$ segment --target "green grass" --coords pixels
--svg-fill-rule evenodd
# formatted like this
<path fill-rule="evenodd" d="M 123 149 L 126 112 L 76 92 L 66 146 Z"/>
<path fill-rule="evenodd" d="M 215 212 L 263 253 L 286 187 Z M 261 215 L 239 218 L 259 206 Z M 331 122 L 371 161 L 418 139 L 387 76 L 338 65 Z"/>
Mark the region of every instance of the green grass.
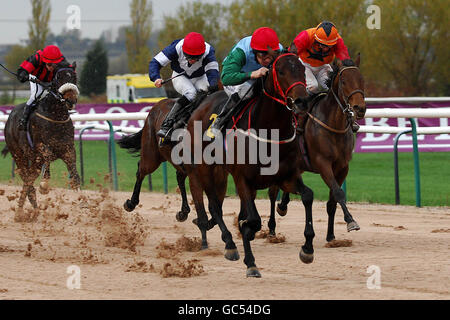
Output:
<path fill-rule="evenodd" d="M 350 164 L 350 170 L 347 180 L 347 197 L 349 201 L 393 204 L 395 203 L 394 166 L 392 153 L 353 154 L 353 159 Z M 421 206 L 450 206 L 450 153 L 446 152 L 435 153 L 425 152 L 419 154 L 420 164 L 421 194 Z M 108 158 L 108 144 L 103 141 L 85 141 L 83 144 L 85 184 L 84 189 L 98 189 L 98 184 L 109 186 L 109 181 L 107 175 L 109 171 Z M 413 157 L 412 153 L 399 153 L 400 203 L 404 205 L 416 205 Z M 132 192 L 134 185 L 138 159 L 116 145 L 117 161 L 117 168 L 119 175 L 119 190 Z M 327 200 L 329 192 L 328 188 L 318 174 L 305 173 L 303 177 L 306 185 L 313 189 L 315 200 Z M 68 186 L 67 171 L 64 164 L 61 160 L 56 160 L 51 167 L 51 186 L 64 187 Z M 0 182 L 5 183 L 11 181 L 11 156 L 9 155 L 5 158 L 0 158 Z M 163 192 L 162 165 L 152 176 L 153 191 Z M 168 172 L 169 192 L 175 192 L 177 186 L 175 171 L 169 163 Z M 235 187 L 231 176 L 229 176 L 228 195 L 235 195 Z M 257 198 L 267 198 L 267 190 L 260 190 Z M 143 184 L 142 191 L 148 191 L 147 179 Z M 11 183 L 20 184 L 20 180 L 17 176 Z M 76 141 L 77 156 L 79 156 L 78 141 Z M 78 157 L 77 166 L 80 174 L 80 162 Z M 1 142 L 0 147 L 2 150 L 5 144 Z"/>

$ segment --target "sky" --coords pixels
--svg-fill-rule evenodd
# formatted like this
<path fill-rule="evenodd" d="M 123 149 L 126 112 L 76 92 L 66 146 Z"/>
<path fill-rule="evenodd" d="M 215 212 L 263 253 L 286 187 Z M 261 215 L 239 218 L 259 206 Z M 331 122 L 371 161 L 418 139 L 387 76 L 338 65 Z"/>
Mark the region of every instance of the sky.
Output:
<path fill-rule="evenodd" d="M 72 5 L 80 7 L 81 21 L 81 36 L 88 38 L 98 38 L 103 31 L 112 28 L 114 33 L 119 27 L 130 23 L 130 6 L 131 0 L 50 0 L 51 9 L 50 26 L 50 31 L 58 35 L 66 25 L 68 19 L 72 13 L 67 13 L 68 8 Z M 28 38 L 28 21 L 31 17 L 31 7 L 30 0 L 1 0 L 2 8 L 0 11 L 0 45 L 5 44 L 17 44 Z M 159 29 L 162 25 L 162 20 L 164 15 L 174 15 L 180 5 L 192 2 L 187 0 L 152 0 L 153 6 L 153 19 L 154 29 Z M 225 4 L 231 3 L 231 0 L 200 0 L 205 3 L 215 3 L 219 2 Z"/>

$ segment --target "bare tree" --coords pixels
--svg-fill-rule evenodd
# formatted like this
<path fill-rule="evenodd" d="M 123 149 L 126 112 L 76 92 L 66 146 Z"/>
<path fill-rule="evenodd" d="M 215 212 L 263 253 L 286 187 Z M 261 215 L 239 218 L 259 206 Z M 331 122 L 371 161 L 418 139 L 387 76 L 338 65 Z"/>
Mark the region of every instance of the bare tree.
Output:
<path fill-rule="evenodd" d="M 32 8 L 32 18 L 28 21 L 29 27 L 29 47 L 35 50 L 43 48 L 47 37 L 49 33 L 49 23 L 51 8 L 49 0 L 30 0 Z"/>
<path fill-rule="evenodd" d="M 132 0 L 130 7 L 130 13 L 132 24 L 127 30 L 126 35 L 126 43 L 128 58 L 128 64 L 131 72 L 143 73 L 147 72 L 148 64 L 150 57 L 150 51 L 147 45 L 151 32 L 152 3 L 145 0 Z"/>

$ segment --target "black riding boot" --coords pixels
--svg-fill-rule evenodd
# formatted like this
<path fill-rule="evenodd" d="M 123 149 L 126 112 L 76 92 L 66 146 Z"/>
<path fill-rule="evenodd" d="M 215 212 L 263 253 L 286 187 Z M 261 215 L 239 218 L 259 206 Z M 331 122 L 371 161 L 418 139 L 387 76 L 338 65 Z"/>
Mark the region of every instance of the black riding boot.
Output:
<path fill-rule="evenodd" d="M 184 96 L 183 96 L 179 99 L 178 99 L 169 112 L 166 116 L 166 117 L 162 124 L 160 129 L 157 133 L 157 136 L 161 137 L 166 139 L 167 134 L 174 124 L 176 120 L 176 117 L 177 113 L 189 104 L 191 102 Z"/>
<path fill-rule="evenodd" d="M 25 131 L 27 127 L 28 120 L 33 109 L 34 105 L 34 104 L 30 105 L 25 105 L 22 117 L 19 121 L 18 128 L 20 130 Z"/>
<path fill-rule="evenodd" d="M 358 131 L 360 128 L 359 124 L 355 121 L 353 121 L 351 127 L 352 125 L 352 130 L 354 133 Z"/>
<path fill-rule="evenodd" d="M 229 119 L 230 117 L 234 112 L 234 107 L 239 103 L 240 99 L 238 93 L 233 93 L 229 98 L 223 107 L 220 113 L 211 127 L 211 130 L 216 130 L 221 131 L 223 127 Z"/>

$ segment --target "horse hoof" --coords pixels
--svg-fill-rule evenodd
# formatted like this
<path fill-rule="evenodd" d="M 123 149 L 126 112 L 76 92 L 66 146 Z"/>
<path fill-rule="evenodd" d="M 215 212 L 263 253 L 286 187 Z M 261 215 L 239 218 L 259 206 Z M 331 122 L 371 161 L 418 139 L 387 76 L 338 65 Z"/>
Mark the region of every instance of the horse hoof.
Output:
<path fill-rule="evenodd" d="M 130 212 L 134 210 L 135 206 L 132 205 L 130 200 L 126 200 L 124 204 L 124 209 L 128 212 Z"/>
<path fill-rule="evenodd" d="M 355 230 L 355 231 L 360 230 L 360 228 L 358 224 L 357 225 L 356 221 L 353 221 L 347 224 L 347 231 L 349 232 Z"/>
<path fill-rule="evenodd" d="M 208 249 L 208 244 L 206 243 L 202 243 L 201 250 L 205 250 Z"/>
<path fill-rule="evenodd" d="M 268 236 L 271 237 L 275 237 L 276 236 L 276 232 L 273 230 L 269 230 L 269 232 Z"/>
<path fill-rule="evenodd" d="M 335 240 L 335 236 L 333 235 L 331 236 L 327 236 L 326 240 L 327 242 L 331 242 L 331 241 Z"/>
<path fill-rule="evenodd" d="M 44 182 L 41 182 L 39 186 L 39 193 L 42 194 L 48 194 L 50 189 L 48 183 Z"/>
<path fill-rule="evenodd" d="M 29 222 L 30 220 L 30 216 L 26 213 L 24 212 L 23 208 L 18 208 L 14 217 L 14 221 L 17 222 Z"/>
<path fill-rule="evenodd" d="M 247 269 L 246 274 L 247 277 L 260 278 L 261 278 L 261 274 L 258 269 L 257 267 L 251 267 Z"/>
<path fill-rule="evenodd" d="M 226 259 L 231 261 L 235 261 L 239 260 L 240 257 L 237 249 L 225 249 L 225 251 L 224 255 Z"/>
<path fill-rule="evenodd" d="M 176 220 L 179 222 L 183 222 L 188 218 L 188 214 L 181 211 L 180 211 L 178 212 L 177 212 L 176 216 Z"/>
<path fill-rule="evenodd" d="M 308 254 L 303 251 L 303 249 L 302 248 L 299 254 L 300 259 L 303 263 L 308 264 L 313 262 L 314 258 L 314 254 Z"/>
<path fill-rule="evenodd" d="M 286 215 L 288 210 L 287 207 L 284 210 L 280 208 L 280 205 L 277 205 L 277 210 L 276 208 L 277 213 L 281 216 L 285 216 Z"/>

